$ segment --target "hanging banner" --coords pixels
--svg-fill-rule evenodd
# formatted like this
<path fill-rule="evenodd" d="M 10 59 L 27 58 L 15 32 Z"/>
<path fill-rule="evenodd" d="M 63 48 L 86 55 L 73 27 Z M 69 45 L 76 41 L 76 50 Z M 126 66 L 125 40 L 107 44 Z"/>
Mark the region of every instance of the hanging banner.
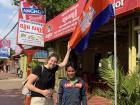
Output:
<path fill-rule="evenodd" d="M 24 44 L 28 45 L 37 46 L 43 47 L 44 45 L 44 36 L 43 32 L 44 24 L 42 23 L 35 22 L 21 19 L 19 21 L 18 39 L 18 44 Z"/>
<path fill-rule="evenodd" d="M 20 6 L 19 13 L 19 19 L 23 19 L 37 22 L 45 23 L 45 14 L 43 10 L 41 9 L 40 9 L 32 3 L 26 0 L 20 0 L 20 4 L 19 8 Z"/>
<path fill-rule="evenodd" d="M 1 48 L 5 47 L 10 48 L 11 44 L 10 40 L 0 40 L 0 48 Z"/>
<path fill-rule="evenodd" d="M 63 36 L 66 36 L 67 34 L 72 32 L 75 28 L 80 15 L 82 11 L 85 4 L 85 0 L 78 0 L 80 1 L 69 8 L 67 9 L 62 13 L 47 23 L 46 22 L 45 29 L 45 42 L 53 39 L 59 38 Z"/>
<path fill-rule="evenodd" d="M 2 47 L 4 48 L 0 48 L 0 58 L 3 58 L 8 59 L 10 56 L 10 48 L 6 48 Z"/>

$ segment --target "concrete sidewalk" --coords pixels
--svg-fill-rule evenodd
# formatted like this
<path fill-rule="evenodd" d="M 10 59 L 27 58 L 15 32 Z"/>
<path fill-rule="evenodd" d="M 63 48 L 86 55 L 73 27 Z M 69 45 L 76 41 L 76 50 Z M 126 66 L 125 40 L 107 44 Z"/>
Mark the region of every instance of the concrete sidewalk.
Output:
<path fill-rule="evenodd" d="M 15 73 L 0 73 L 0 80 L 10 79 L 17 78 L 18 78 L 17 74 Z"/>
<path fill-rule="evenodd" d="M 14 79 L 8 79 L 0 80 L 0 89 L 4 90 L 15 89 L 20 89 L 22 85 L 23 79 L 19 79 L 18 78 Z"/>

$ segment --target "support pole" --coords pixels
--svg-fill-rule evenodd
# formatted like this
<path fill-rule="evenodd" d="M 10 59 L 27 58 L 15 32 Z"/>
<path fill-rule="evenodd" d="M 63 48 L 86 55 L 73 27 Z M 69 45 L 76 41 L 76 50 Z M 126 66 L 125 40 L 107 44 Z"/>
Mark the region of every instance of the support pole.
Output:
<path fill-rule="evenodd" d="M 116 13 L 115 0 L 114 1 L 114 7 L 113 5 L 114 9 L 114 72 L 115 70 L 114 81 L 115 87 L 114 88 L 114 92 L 115 98 L 114 96 L 115 101 L 114 99 L 114 105 L 117 105 L 117 76 L 118 78 L 117 74 L 118 70 L 117 69 L 117 41 L 116 43 L 117 39 L 116 34 L 117 36 L 116 31 Z"/>

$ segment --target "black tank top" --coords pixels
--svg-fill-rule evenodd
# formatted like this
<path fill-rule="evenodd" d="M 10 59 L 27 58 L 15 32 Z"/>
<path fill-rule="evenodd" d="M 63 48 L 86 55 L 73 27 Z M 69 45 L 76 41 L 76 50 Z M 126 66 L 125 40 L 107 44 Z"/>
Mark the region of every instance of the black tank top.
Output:
<path fill-rule="evenodd" d="M 33 74 L 37 75 L 39 79 L 37 81 L 35 85 L 35 87 L 36 87 L 43 90 L 48 89 L 53 89 L 55 84 L 55 73 L 58 69 L 58 64 L 56 67 L 52 69 L 47 69 L 44 65 L 43 67 L 39 66 L 37 66 L 34 70 L 33 68 L 32 74 Z M 34 97 L 44 97 L 42 94 L 32 91 L 31 92 L 31 96 Z"/>

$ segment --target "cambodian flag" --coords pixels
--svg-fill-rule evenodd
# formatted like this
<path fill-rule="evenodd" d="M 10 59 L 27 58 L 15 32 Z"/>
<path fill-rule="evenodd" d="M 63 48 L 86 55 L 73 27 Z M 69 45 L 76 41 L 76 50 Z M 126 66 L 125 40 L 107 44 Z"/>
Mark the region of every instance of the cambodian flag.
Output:
<path fill-rule="evenodd" d="M 84 52 L 82 51 L 88 47 L 88 42 L 89 38 L 93 33 L 94 32 L 98 29 L 103 25 L 109 21 L 114 15 L 113 4 L 112 6 L 113 1 L 111 0 L 88 0 L 83 10 L 82 15 L 81 15 L 78 23 L 75 30 L 74 31 L 69 41 L 69 46 L 70 44 L 71 48 L 75 48 L 77 52 Z"/>

